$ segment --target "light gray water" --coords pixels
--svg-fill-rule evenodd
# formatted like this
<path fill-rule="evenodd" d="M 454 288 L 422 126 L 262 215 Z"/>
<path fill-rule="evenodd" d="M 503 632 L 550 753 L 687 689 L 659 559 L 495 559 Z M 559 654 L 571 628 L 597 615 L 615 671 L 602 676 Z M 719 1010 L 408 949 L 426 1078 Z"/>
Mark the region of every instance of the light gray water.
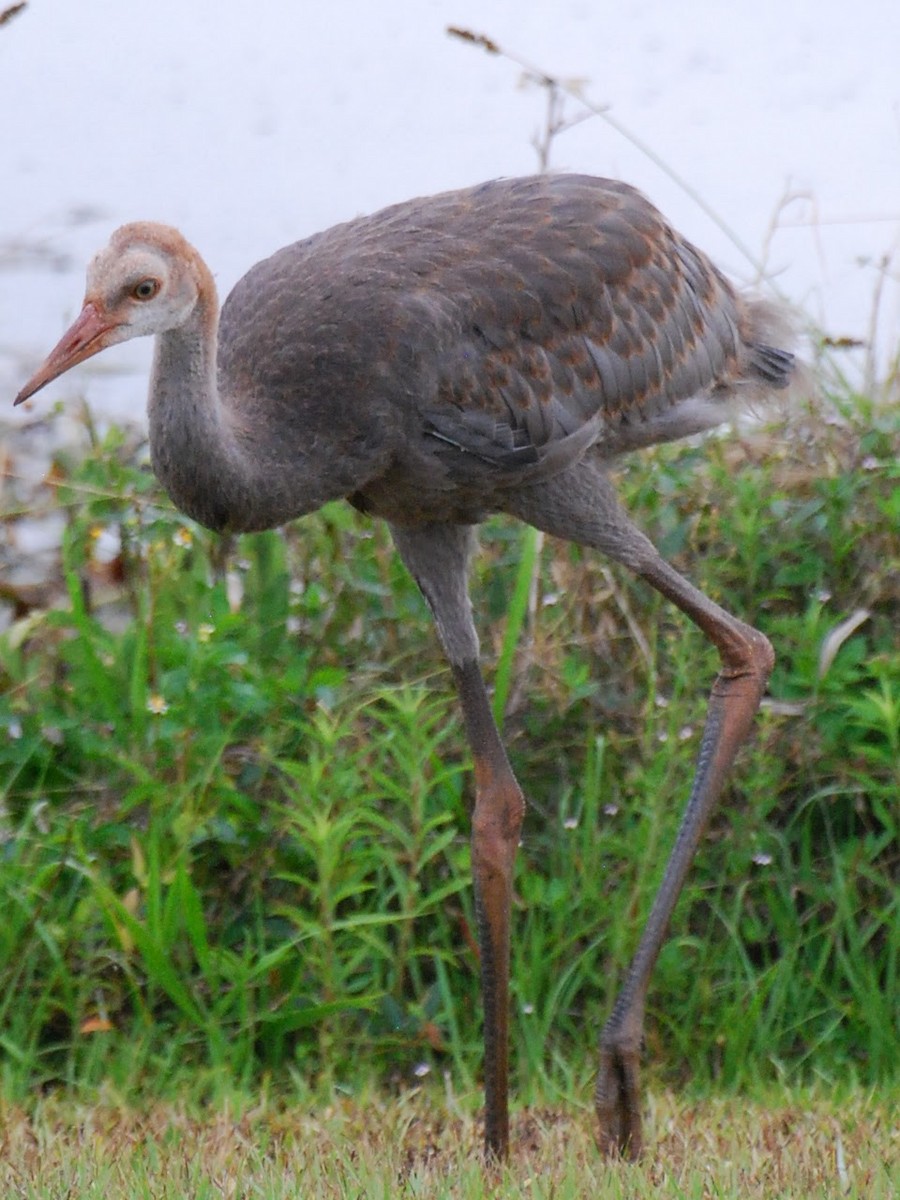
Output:
<path fill-rule="evenodd" d="M 84 263 L 120 222 L 146 217 L 178 225 L 209 260 L 224 294 L 248 266 L 280 245 L 350 216 L 414 195 L 534 170 L 537 160 L 529 139 L 543 121 L 544 99 L 536 88 L 521 87 L 518 67 L 445 36 L 446 24 L 468 25 L 549 72 L 586 79 L 586 91 L 684 177 L 775 275 L 779 288 L 834 336 L 866 336 L 880 257 L 897 250 L 900 233 L 900 82 L 897 0 L 735 0 L 376 0 L 337 0 L 329 4 L 208 0 L 31 0 L 27 11 L 0 30 L 0 180 L 0 419 L 13 418 L 5 404 L 80 308 Z M 656 165 L 601 119 L 590 120 L 557 139 L 553 166 L 623 177 L 641 186 L 678 226 L 738 279 L 752 280 L 755 270 L 704 213 Z M 33 402 L 48 412 L 54 399 L 84 394 L 99 412 L 142 419 L 149 344 L 122 345 L 55 384 Z M 895 351 L 900 324 L 896 263 L 882 302 L 881 352 Z"/>

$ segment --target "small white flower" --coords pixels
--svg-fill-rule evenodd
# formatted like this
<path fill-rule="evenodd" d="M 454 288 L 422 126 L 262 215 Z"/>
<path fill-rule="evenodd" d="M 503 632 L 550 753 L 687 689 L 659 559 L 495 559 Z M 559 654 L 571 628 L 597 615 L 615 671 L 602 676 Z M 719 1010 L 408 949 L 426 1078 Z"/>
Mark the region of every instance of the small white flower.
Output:
<path fill-rule="evenodd" d="M 769 866 L 773 861 L 773 855 L 763 852 L 753 855 L 752 859 L 753 863 L 760 866 Z"/>
<path fill-rule="evenodd" d="M 413 1074 L 418 1078 L 422 1078 L 428 1075 L 431 1071 L 431 1066 L 426 1062 L 420 1062 L 413 1068 Z"/>
<path fill-rule="evenodd" d="M 198 628 L 198 638 L 201 643 L 206 643 L 210 641 L 212 635 L 215 631 L 215 626 L 209 623 L 201 623 Z"/>
<path fill-rule="evenodd" d="M 169 707 L 163 696 L 157 694 L 153 694 L 148 698 L 147 705 L 147 710 L 154 715 L 161 715 L 166 713 Z"/>
<path fill-rule="evenodd" d="M 566 830 L 572 830 L 577 828 L 579 823 L 577 817 L 568 817 L 563 821 L 563 825 Z"/>
<path fill-rule="evenodd" d="M 183 547 L 191 547 L 193 540 L 193 535 L 190 529 L 184 526 L 180 526 L 173 535 L 173 542 L 177 545 Z"/>
<path fill-rule="evenodd" d="M 612 817 L 618 814 L 619 810 L 619 806 L 614 803 L 608 803 L 603 808 L 603 813 L 608 816 Z"/>
<path fill-rule="evenodd" d="M 534 1004 L 526 1002 L 522 1004 L 522 1013 L 526 1015 L 532 1015 L 534 1012 Z"/>

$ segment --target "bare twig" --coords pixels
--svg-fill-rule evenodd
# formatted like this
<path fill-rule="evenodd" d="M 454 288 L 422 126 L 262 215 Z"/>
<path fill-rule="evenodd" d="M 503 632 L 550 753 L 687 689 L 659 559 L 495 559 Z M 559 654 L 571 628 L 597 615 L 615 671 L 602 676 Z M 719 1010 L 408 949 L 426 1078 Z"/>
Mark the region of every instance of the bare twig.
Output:
<path fill-rule="evenodd" d="M 0 11 L 0 26 L 3 26 L 20 14 L 27 6 L 26 0 L 21 0 L 21 2 L 11 5 Z"/>
<path fill-rule="evenodd" d="M 554 139 L 561 133 L 597 115 L 591 111 L 587 110 L 568 117 L 564 115 L 565 97 L 557 80 L 549 76 L 536 76 L 527 72 L 524 77 L 525 82 L 534 84 L 546 90 L 547 105 L 544 128 L 540 134 L 533 135 L 532 143 L 538 155 L 540 173 L 546 173 L 550 168 L 550 157 Z"/>
<path fill-rule="evenodd" d="M 503 53 L 498 45 L 485 35 L 481 34 L 477 34 L 469 30 L 453 26 L 447 26 L 447 33 L 462 40 L 478 46 L 492 54 L 502 55 Z"/>
<path fill-rule="evenodd" d="M 763 236 L 763 244 L 760 260 L 760 269 L 753 283 L 760 284 L 764 279 L 771 280 L 773 274 L 768 268 L 771 247 L 776 233 L 792 223 L 784 220 L 784 213 L 799 202 L 807 204 L 813 215 L 811 220 L 795 223 L 811 229 L 818 259 L 823 263 L 824 257 L 819 231 L 821 223 L 818 219 L 816 200 L 812 193 L 805 191 L 796 191 L 788 187 L 780 197 L 773 210 Z"/>
<path fill-rule="evenodd" d="M 704 199 L 699 192 L 648 144 L 612 115 L 608 106 L 597 104 L 586 97 L 580 85 L 543 71 L 524 59 L 503 49 L 497 42 L 487 36 L 457 27 L 447 27 L 448 34 L 484 49 L 489 53 L 503 57 L 522 68 L 528 76 L 548 87 L 552 86 L 584 107 L 588 115 L 599 116 L 612 128 L 629 142 L 674 182 L 706 215 L 721 231 L 761 278 L 765 275 L 764 266 L 734 230 Z M 778 289 L 769 281 L 776 294 L 781 295 Z"/>
<path fill-rule="evenodd" d="M 863 387 L 866 394 L 874 395 L 878 374 L 878 367 L 876 350 L 878 338 L 878 329 L 883 299 L 885 282 L 889 278 L 892 259 L 890 253 L 885 253 L 875 262 L 876 281 L 871 304 L 864 373 Z"/>

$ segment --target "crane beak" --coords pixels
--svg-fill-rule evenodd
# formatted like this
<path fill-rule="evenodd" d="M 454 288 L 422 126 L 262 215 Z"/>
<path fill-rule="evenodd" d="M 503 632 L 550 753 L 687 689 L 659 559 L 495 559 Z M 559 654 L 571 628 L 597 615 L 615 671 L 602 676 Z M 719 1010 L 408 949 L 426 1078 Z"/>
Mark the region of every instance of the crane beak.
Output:
<path fill-rule="evenodd" d="M 79 316 L 28 383 L 21 389 L 14 401 L 14 407 L 27 400 L 47 384 L 66 371 L 96 354 L 120 338 L 114 336 L 118 330 L 119 325 L 93 303 L 87 301 Z"/>

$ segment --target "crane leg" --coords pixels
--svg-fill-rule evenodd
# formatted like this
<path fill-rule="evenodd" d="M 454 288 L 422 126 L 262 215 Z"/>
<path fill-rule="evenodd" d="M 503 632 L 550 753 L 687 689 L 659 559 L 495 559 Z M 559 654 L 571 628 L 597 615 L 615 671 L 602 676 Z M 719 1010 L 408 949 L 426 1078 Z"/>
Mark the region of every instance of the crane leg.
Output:
<path fill-rule="evenodd" d="M 735 756 L 750 729 L 774 661 L 771 645 L 761 633 L 727 614 L 675 572 L 660 558 L 638 572 L 696 623 L 717 647 L 723 664 L 711 691 L 692 789 L 666 869 L 623 986 L 600 1038 L 600 1064 L 595 1093 L 595 1106 L 599 1122 L 599 1145 L 604 1152 L 638 1158 L 642 1148 L 639 1079 L 639 1064 L 646 993 L 650 977 L 666 935 L 668 924 L 698 845 Z"/>
<path fill-rule="evenodd" d="M 471 831 L 472 865 L 484 1013 L 485 1145 L 486 1155 L 502 1159 L 508 1154 L 509 1134 L 508 1109 L 508 1075 L 510 928 L 514 861 L 524 814 L 524 799 L 508 762 L 495 725 L 478 664 L 474 660 L 453 668 L 474 760 L 476 792 Z"/>
<path fill-rule="evenodd" d="M 411 529 L 391 527 L 395 544 L 430 606 L 454 674 L 474 763 L 476 793 L 471 832 L 472 865 L 484 1015 L 485 1153 L 490 1158 L 505 1159 L 509 1145 L 508 1084 L 510 931 L 513 867 L 525 808 L 523 796 L 509 763 L 495 723 L 478 662 L 478 645 L 467 589 L 468 561 L 474 540 L 470 528 L 458 526 L 430 525 Z"/>
<path fill-rule="evenodd" d="M 722 665 L 711 692 L 691 793 L 667 866 L 625 981 L 600 1038 L 600 1061 L 594 1101 L 599 1123 L 599 1146 L 604 1152 L 636 1159 L 641 1153 L 642 1141 L 639 1065 L 648 984 L 688 870 L 731 765 L 752 724 L 774 661 L 771 645 L 761 633 L 728 614 L 669 566 L 621 509 L 602 466 L 585 459 L 569 471 L 530 489 L 522 489 L 508 502 L 507 511 L 553 535 L 599 549 L 640 576 L 687 615 L 717 647 Z"/>

